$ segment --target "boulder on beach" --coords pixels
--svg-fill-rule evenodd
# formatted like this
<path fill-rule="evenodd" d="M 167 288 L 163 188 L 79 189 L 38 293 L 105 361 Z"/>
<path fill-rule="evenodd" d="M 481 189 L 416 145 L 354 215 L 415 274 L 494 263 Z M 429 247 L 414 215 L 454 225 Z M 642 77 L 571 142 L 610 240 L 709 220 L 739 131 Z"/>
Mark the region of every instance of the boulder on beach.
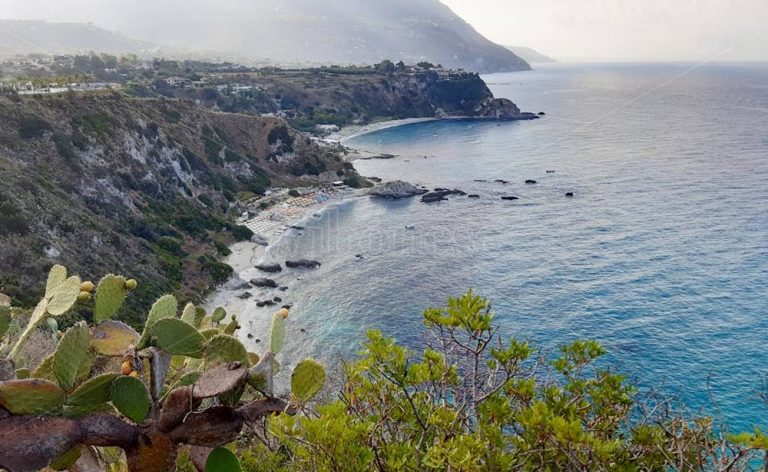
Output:
<path fill-rule="evenodd" d="M 286 266 L 289 268 L 314 269 L 319 268 L 322 264 L 318 261 L 301 259 L 303 260 L 291 261 L 286 261 Z"/>
<path fill-rule="evenodd" d="M 428 191 L 407 182 L 401 181 L 391 181 L 376 186 L 369 190 L 368 194 L 375 197 L 391 199 L 400 199 L 409 198 L 427 193 Z"/>
<path fill-rule="evenodd" d="M 257 287 L 268 288 L 277 288 L 278 284 L 274 280 L 266 278 L 257 278 L 250 281 L 251 284 Z"/>
<path fill-rule="evenodd" d="M 268 246 L 269 244 L 268 240 L 263 236 L 256 234 L 254 234 L 251 238 L 251 242 L 264 247 Z"/>
<path fill-rule="evenodd" d="M 254 267 L 262 272 L 273 273 L 277 273 L 282 271 L 282 266 L 278 263 L 274 263 L 272 264 L 258 264 Z"/>

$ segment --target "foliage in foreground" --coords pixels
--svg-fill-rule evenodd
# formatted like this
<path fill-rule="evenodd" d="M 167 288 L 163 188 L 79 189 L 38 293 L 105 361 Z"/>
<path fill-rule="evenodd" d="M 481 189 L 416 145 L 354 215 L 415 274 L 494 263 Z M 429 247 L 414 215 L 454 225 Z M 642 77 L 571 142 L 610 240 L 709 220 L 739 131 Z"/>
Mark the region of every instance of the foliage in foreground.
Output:
<path fill-rule="evenodd" d="M 292 470 L 397 471 L 443 470 L 459 471 L 506 470 L 662 470 L 747 470 L 767 463 L 768 439 L 759 433 L 727 437 L 716 430 L 710 418 L 689 418 L 664 399 L 642 396 L 623 376 L 594 364 L 606 351 L 595 341 L 578 341 L 561 349 L 558 357 L 549 361 L 526 343 L 513 339 L 504 343 L 497 334 L 488 301 L 470 294 L 451 300 L 445 309 L 428 309 L 424 314 L 427 349 L 417 355 L 375 331 L 370 332 L 360 359 L 346 366 L 346 380 L 338 400 L 324 405 L 312 417 L 282 416 L 270 420 L 273 454 L 258 446 L 267 459 L 252 458 L 244 462 L 254 471 L 266 460 Z"/>
<path fill-rule="evenodd" d="M 239 470 L 238 458 L 222 447 L 235 440 L 246 425 L 253 425 L 268 414 L 293 413 L 321 389 L 325 379 L 324 367 L 308 358 L 294 368 L 291 382 L 292 397 L 290 402 L 273 397 L 273 375 L 280 368 L 275 358 L 285 344 L 287 309 L 273 314 L 269 350 L 261 357 L 248 351 L 234 335 L 239 326 L 234 316 L 227 323 L 225 310 L 218 308 L 209 315 L 203 308 L 187 304 L 180 313 L 176 297 L 164 295 L 151 307 L 142 334 L 112 319 L 138 282 L 107 274 L 98 285 L 67 274 L 65 267 L 55 265 L 49 273 L 45 294 L 23 328 L 23 313 L 12 310 L 0 299 L 0 426 L 0 468 L 14 472 L 35 471 L 47 466 L 61 471 L 76 465 L 87 470 L 125 470 L 147 472 L 172 470 L 181 451 L 199 470 Z M 35 331 L 47 325 L 57 343 L 56 351 L 34 368 L 24 363 L 23 348 Z M 71 311 L 77 303 L 90 303 L 94 291 L 92 327 L 81 320 L 62 334 L 56 321 Z"/>

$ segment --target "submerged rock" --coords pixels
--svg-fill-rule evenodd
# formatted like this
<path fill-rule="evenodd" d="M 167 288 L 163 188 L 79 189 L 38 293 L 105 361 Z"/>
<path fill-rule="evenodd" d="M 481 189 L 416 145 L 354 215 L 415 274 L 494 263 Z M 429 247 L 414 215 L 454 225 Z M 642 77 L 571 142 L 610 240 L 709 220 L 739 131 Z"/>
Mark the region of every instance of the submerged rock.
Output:
<path fill-rule="evenodd" d="M 319 268 L 322 264 L 318 261 L 301 259 L 303 260 L 291 261 L 286 261 L 286 266 L 289 268 L 293 268 L 314 269 Z"/>
<path fill-rule="evenodd" d="M 508 184 L 511 182 L 501 179 L 497 179 L 493 182 L 498 183 L 504 184 Z"/>
<path fill-rule="evenodd" d="M 257 307 L 265 307 L 269 306 L 270 307 L 275 305 L 276 303 L 272 300 L 263 300 L 265 301 L 260 301 L 256 303 Z"/>
<path fill-rule="evenodd" d="M 261 271 L 269 273 L 277 273 L 282 271 L 282 266 L 278 263 L 274 263 L 272 264 L 258 264 L 254 267 Z"/>
<path fill-rule="evenodd" d="M 539 183 L 535 180 L 529 179 L 525 181 L 525 184 L 533 185 Z"/>
<path fill-rule="evenodd" d="M 568 192 L 564 195 L 569 198 L 570 198 L 574 197 L 574 193 L 572 192 Z"/>
<path fill-rule="evenodd" d="M 513 196 L 502 196 L 501 199 L 502 200 L 510 201 L 519 200 L 519 197 Z"/>
<path fill-rule="evenodd" d="M 427 193 L 428 191 L 407 182 L 401 181 L 393 181 L 378 185 L 368 191 L 368 194 L 375 197 L 391 199 L 400 199 L 409 198 Z"/>
<path fill-rule="evenodd" d="M 474 194 L 470 194 L 469 196 L 468 194 L 468 198 L 476 199 L 480 198 L 480 195 Z"/>
<path fill-rule="evenodd" d="M 253 296 L 251 292 L 244 292 L 244 293 L 238 296 L 239 299 L 245 300 L 249 299 Z"/>
<path fill-rule="evenodd" d="M 257 278 L 250 281 L 251 284 L 257 287 L 268 288 L 277 288 L 278 284 L 274 280 L 266 278 Z"/>

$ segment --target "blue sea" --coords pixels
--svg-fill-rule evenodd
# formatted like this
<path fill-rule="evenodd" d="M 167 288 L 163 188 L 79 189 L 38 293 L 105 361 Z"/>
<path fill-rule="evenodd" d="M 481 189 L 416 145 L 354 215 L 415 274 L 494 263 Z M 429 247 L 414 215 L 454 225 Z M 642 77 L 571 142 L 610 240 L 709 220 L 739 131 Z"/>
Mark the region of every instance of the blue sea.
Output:
<path fill-rule="evenodd" d="M 647 387 L 655 386 L 686 401 L 692 409 L 720 416 L 736 430 L 756 424 L 768 430 L 768 407 L 756 397 L 768 374 L 768 64 L 582 64 L 546 66 L 531 72 L 489 75 L 484 78 L 496 96 L 510 98 L 525 111 L 547 113 L 543 120 L 519 122 L 441 121 L 387 129 L 348 140 L 349 147 L 398 155 L 397 159 L 357 161 L 354 166 L 364 175 L 390 180 L 401 179 L 431 187 L 456 187 L 482 198 L 451 197 L 450 201 L 427 205 L 416 199 L 392 202 L 361 197 L 330 209 L 308 223 L 305 233 L 288 236 L 268 254 L 271 259 L 312 258 L 324 263 L 318 271 L 281 276 L 290 287 L 285 300 L 294 304 L 292 332 L 300 354 L 331 360 L 355 355 L 366 329 L 375 328 L 405 344 L 418 347 L 422 330 L 421 312 L 471 288 L 492 301 L 502 334 L 526 339 L 547 352 L 578 338 L 597 339 L 610 351 L 606 361 Z M 502 201 L 500 196 L 518 196 L 518 201 Z"/>

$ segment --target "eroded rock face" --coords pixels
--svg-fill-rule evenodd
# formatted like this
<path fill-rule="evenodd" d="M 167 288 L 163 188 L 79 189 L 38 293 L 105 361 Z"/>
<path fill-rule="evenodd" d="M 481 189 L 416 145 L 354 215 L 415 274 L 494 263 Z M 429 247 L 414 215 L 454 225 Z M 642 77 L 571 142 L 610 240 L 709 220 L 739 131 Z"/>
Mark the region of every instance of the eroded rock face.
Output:
<path fill-rule="evenodd" d="M 375 197 L 391 199 L 398 199 L 411 198 L 417 195 L 428 193 L 428 190 L 416 186 L 407 182 L 401 181 L 390 181 L 376 186 L 369 190 L 368 194 Z"/>

